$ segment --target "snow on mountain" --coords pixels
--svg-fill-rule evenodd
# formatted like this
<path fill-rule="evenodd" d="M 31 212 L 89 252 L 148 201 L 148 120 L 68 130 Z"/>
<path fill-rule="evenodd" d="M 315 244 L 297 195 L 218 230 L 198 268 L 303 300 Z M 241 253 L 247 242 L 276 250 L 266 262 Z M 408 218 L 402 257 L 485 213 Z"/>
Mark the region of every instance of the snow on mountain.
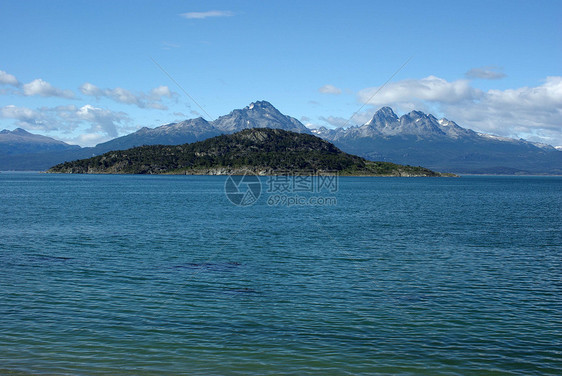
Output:
<path fill-rule="evenodd" d="M 284 115 L 267 101 L 258 101 L 252 103 L 244 108 L 234 110 L 228 114 L 220 117 L 211 123 L 216 128 L 227 133 L 233 133 L 248 128 L 275 128 L 302 133 L 310 133 L 311 131 L 296 119 L 289 116 Z"/>

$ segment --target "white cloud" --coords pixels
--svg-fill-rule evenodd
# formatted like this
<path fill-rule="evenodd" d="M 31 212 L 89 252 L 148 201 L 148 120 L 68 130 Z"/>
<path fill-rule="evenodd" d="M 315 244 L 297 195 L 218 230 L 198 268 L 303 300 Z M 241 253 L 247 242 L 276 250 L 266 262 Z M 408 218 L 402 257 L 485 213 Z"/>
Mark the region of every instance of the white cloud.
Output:
<path fill-rule="evenodd" d="M 19 82 L 16 78 L 16 77 L 4 71 L 0 70 L 0 84 L 16 86 L 19 86 Z"/>
<path fill-rule="evenodd" d="M 188 19 L 203 19 L 213 17 L 230 17 L 234 15 L 234 13 L 230 11 L 226 11 L 212 10 L 213 11 L 195 12 L 189 12 L 180 14 L 181 17 Z"/>
<path fill-rule="evenodd" d="M 30 109 L 23 107 L 18 107 L 14 105 L 7 105 L 7 106 L 0 108 L 0 115 L 4 118 L 12 118 L 16 119 L 25 118 L 30 118 L 34 116 L 34 111 Z"/>
<path fill-rule="evenodd" d="M 513 89 L 483 91 L 473 87 L 465 80 L 449 81 L 433 76 L 417 80 L 413 79 L 400 81 L 388 85 L 372 98 L 378 88 L 370 88 L 360 91 L 358 95 L 360 102 L 378 107 L 387 105 L 399 110 L 421 109 L 425 111 L 432 111 L 444 116 L 464 127 L 508 137 L 523 138 L 555 145 L 562 145 L 562 76 L 549 77 L 540 85 L 533 87 L 524 87 Z"/>
<path fill-rule="evenodd" d="M 85 95 L 93 96 L 96 97 L 100 97 L 105 95 L 103 91 L 101 89 L 94 85 L 87 82 L 80 86 L 79 90 Z"/>
<path fill-rule="evenodd" d="M 145 107 L 142 101 L 141 96 L 137 96 L 128 90 L 118 87 L 114 89 L 110 89 L 110 93 L 108 96 L 118 102 L 129 104 L 134 104 L 140 107 Z"/>
<path fill-rule="evenodd" d="M 45 97 L 53 97 L 70 98 L 74 98 L 74 93 L 69 90 L 62 90 L 54 87 L 49 83 L 41 79 L 36 79 L 31 82 L 23 85 L 23 94 L 27 96 L 32 96 L 37 95 Z"/>
<path fill-rule="evenodd" d="M 98 132 L 104 133 L 111 137 L 118 137 L 117 123 L 120 123 L 128 118 L 125 113 L 117 112 L 113 112 L 109 110 L 94 107 L 94 106 L 87 104 L 78 109 L 76 112 L 77 117 L 90 123 L 91 125 L 90 131 L 100 133 Z"/>
<path fill-rule="evenodd" d="M 53 122 L 49 121 L 49 117 L 45 114 L 25 107 L 20 107 L 13 105 L 7 105 L 7 106 L 0 108 L 0 118 L 11 119 L 15 119 L 18 126 L 23 128 L 30 129 L 53 130 L 57 129 Z"/>
<path fill-rule="evenodd" d="M 485 67 L 473 68 L 465 73 L 465 77 L 472 79 L 486 79 L 491 80 L 500 79 L 506 77 L 501 68 L 493 66 L 483 66 Z"/>
<path fill-rule="evenodd" d="M 547 143 L 553 145 L 562 145 L 562 76 L 547 77 L 543 84 L 538 86 L 504 90 L 490 90 L 478 101 L 472 101 L 467 104 L 448 104 L 443 107 L 443 111 L 456 121 L 468 127 L 502 136 L 527 139 Z"/>
<path fill-rule="evenodd" d="M 164 97 L 171 98 L 175 95 L 167 86 L 159 86 L 151 90 L 149 94 L 141 92 L 136 94 L 128 90 L 119 87 L 111 89 L 112 88 L 102 89 L 90 83 L 86 82 L 80 86 L 79 90 L 85 95 L 92 96 L 97 98 L 104 97 L 109 98 L 120 103 L 135 105 L 140 108 L 151 108 L 163 110 L 169 109 L 161 103 Z"/>
<path fill-rule="evenodd" d="M 422 79 L 410 79 L 388 84 L 384 88 L 376 87 L 364 89 L 359 92 L 359 99 L 362 103 L 366 103 L 374 105 L 383 105 L 394 104 L 409 105 L 412 103 L 418 103 L 423 101 L 445 103 L 454 103 L 467 100 L 474 100 L 481 96 L 481 91 L 471 87 L 469 80 L 460 80 L 449 82 L 441 78 L 434 76 L 429 76 Z"/>
<path fill-rule="evenodd" d="M 116 112 L 86 104 L 79 108 L 73 105 L 52 107 L 44 107 L 34 110 L 24 107 L 19 107 L 12 105 L 5 106 L 0 108 L 0 118 L 15 119 L 18 126 L 27 129 L 47 131 L 52 131 L 56 130 L 68 133 L 83 125 L 90 126 L 85 133 L 96 134 L 100 134 L 104 137 L 117 137 L 120 129 L 122 125 L 130 121 L 128 115 L 122 112 Z"/>
<path fill-rule="evenodd" d="M 28 83 L 21 85 L 15 76 L 4 71 L 0 71 L 0 85 L 9 85 L 17 87 L 17 89 L 5 90 L 3 89 L 0 94 L 13 94 L 29 96 L 56 97 L 72 99 L 75 98 L 75 94 L 70 90 L 65 90 L 57 88 L 42 79 L 35 79 Z"/>
<path fill-rule="evenodd" d="M 319 92 L 325 94 L 329 94 L 338 95 L 342 93 L 342 90 L 332 85 L 328 84 L 323 86 L 318 89 Z"/>
<path fill-rule="evenodd" d="M 170 87 L 164 86 L 159 86 L 157 87 L 152 89 L 150 93 L 151 97 L 155 100 L 159 100 L 163 97 L 166 97 L 171 98 L 173 94 L 169 88 Z"/>

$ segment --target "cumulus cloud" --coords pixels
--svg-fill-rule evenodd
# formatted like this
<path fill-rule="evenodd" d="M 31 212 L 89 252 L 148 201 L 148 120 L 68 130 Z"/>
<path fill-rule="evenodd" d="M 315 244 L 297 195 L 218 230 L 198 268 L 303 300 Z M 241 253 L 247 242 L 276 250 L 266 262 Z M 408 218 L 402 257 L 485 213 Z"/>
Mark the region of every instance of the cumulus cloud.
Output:
<path fill-rule="evenodd" d="M 79 90 L 85 95 L 97 97 L 100 97 L 105 95 L 103 90 L 92 84 L 86 82 L 80 86 Z"/>
<path fill-rule="evenodd" d="M 562 76 L 547 77 L 541 85 L 514 89 L 482 91 L 472 87 L 467 80 L 459 80 L 450 82 L 434 76 L 416 80 L 405 80 L 387 85 L 376 95 L 372 97 L 378 88 L 368 88 L 359 92 L 358 97 L 360 102 L 378 107 L 387 105 L 399 110 L 410 110 L 414 109 L 431 110 L 443 115 L 462 126 L 479 131 L 508 137 L 523 138 L 555 145 L 562 145 Z"/>
<path fill-rule="evenodd" d="M 319 88 L 318 90 L 320 93 L 327 94 L 338 95 L 342 93 L 342 90 L 332 85 L 328 84 Z"/>
<path fill-rule="evenodd" d="M 4 71 L 0 70 L 0 84 L 6 85 L 19 86 L 19 82 L 14 75 L 12 75 Z"/>
<path fill-rule="evenodd" d="M 140 108 L 149 108 L 167 110 L 168 108 L 162 104 L 163 97 L 172 98 L 174 94 L 167 86 L 159 86 L 153 89 L 147 94 L 142 92 L 138 93 L 134 93 L 121 87 L 102 89 L 90 83 L 86 82 L 79 87 L 81 93 L 88 96 L 92 96 L 97 98 L 104 97 L 108 98 L 120 103 L 135 105 Z"/>
<path fill-rule="evenodd" d="M 14 105 L 10 105 L 0 108 L 0 118 L 15 119 L 18 126 L 27 129 L 47 131 L 51 131 L 58 130 L 66 132 L 70 132 L 83 125 L 89 126 L 86 133 L 93 134 L 100 134 L 105 137 L 117 137 L 119 128 L 124 124 L 130 121 L 128 115 L 122 112 L 116 112 L 86 104 L 80 108 L 73 105 L 50 107 L 44 107 L 34 110 L 24 107 L 19 107 Z"/>
<path fill-rule="evenodd" d="M 158 100 L 162 97 L 166 97 L 170 98 L 172 97 L 172 93 L 168 87 L 166 86 L 159 86 L 151 90 L 151 97 Z"/>
<path fill-rule="evenodd" d="M 485 67 L 473 68 L 465 73 L 465 77 L 472 79 L 484 79 L 491 80 L 500 79 L 506 77 L 501 68 L 493 66 L 483 66 Z"/>
<path fill-rule="evenodd" d="M 13 105 L 8 105 L 0 108 L 0 118 L 11 119 L 15 119 L 18 126 L 23 128 L 30 129 L 37 129 L 50 130 L 57 129 L 52 126 L 52 123 L 48 121 L 48 117 L 40 112 L 24 107 L 20 107 Z"/>
<path fill-rule="evenodd" d="M 21 84 L 14 75 L 8 73 L 0 70 L 0 85 L 10 85 L 15 87 L 18 89 L 5 90 L 1 91 L 0 94 L 14 94 L 28 96 L 57 97 L 61 98 L 74 99 L 75 95 L 73 91 L 60 89 L 55 87 L 48 82 L 40 78 L 34 80 L 28 83 L 21 85 Z"/>
<path fill-rule="evenodd" d="M 23 85 L 23 94 L 26 96 L 33 96 L 37 95 L 45 97 L 53 97 L 70 98 L 74 98 L 74 93 L 69 90 L 62 90 L 54 87 L 49 83 L 41 79 L 36 79 L 31 82 Z"/>
<path fill-rule="evenodd" d="M 483 131 L 509 137 L 523 138 L 555 145 L 562 145 L 562 76 L 557 76 L 548 77 L 541 85 L 533 87 L 524 87 L 515 89 L 499 90 L 490 90 L 478 101 L 472 101 L 465 105 L 451 104 L 443 105 L 443 111 L 453 117 L 466 126 Z"/>
<path fill-rule="evenodd" d="M 14 105 L 7 105 L 9 106 L 2 107 L 0 110 L 0 115 L 4 118 L 12 118 L 16 119 L 23 118 L 30 118 L 33 116 L 34 112 L 33 110 L 23 107 L 18 107 Z"/>
<path fill-rule="evenodd" d="M 213 11 L 195 12 L 189 12 L 180 14 L 181 17 L 188 19 L 203 19 L 213 17 L 230 17 L 234 15 L 234 13 L 230 11 L 211 10 Z"/>
<path fill-rule="evenodd" d="M 77 117 L 86 121 L 91 124 L 90 130 L 97 133 L 101 132 L 106 134 L 111 137 L 118 137 L 117 123 L 121 122 L 127 118 L 125 113 L 115 112 L 105 109 L 97 108 L 88 104 L 79 108 L 76 112 Z"/>
<path fill-rule="evenodd" d="M 384 88 L 374 87 L 361 90 L 358 95 L 360 102 L 375 105 L 385 105 L 391 103 L 396 104 L 398 103 L 403 106 L 408 106 L 413 103 L 418 103 L 422 101 L 446 103 L 453 103 L 477 99 L 482 95 L 481 91 L 471 87 L 469 80 L 460 80 L 449 82 L 441 78 L 434 76 L 430 76 L 420 79 L 410 79 L 388 84 Z"/>

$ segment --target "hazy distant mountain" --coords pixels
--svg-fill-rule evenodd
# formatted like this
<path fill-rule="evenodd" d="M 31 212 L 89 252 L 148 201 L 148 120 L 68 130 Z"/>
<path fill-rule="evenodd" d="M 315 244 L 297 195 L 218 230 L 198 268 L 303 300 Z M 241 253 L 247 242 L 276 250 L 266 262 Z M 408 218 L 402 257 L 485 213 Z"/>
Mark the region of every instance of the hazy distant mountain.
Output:
<path fill-rule="evenodd" d="M 553 146 L 478 133 L 461 127 L 454 122 L 446 119 L 438 119 L 419 111 L 414 111 L 399 117 L 388 107 L 384 107 L 375 113 L 371 120 L 363 125 L 346 128 L 331 129 L 321 128 L 313 130 L 314 134 L 332 142 L 343 150 L 373 160 L 389 161 L 402 164 L 421 165 L 432 169 L 462 173 L 525 174 L 543 173 L 562 174 L 562 153 Z"/>
<path fill-rule="evenodd" d="M 11 131 L 7 130 L 0 131 L 0 170 L 44 170 L 54 163 L 58 163 L 62 160 L 66 160 L 65 155 L 74 158 L 75 153 L 79 152 L 83 149 L 76 145 L 70 145 L 58 140 L 44 136 L 30 133 L 20 128 Z"/>
<path fill-rule="evenodd" d="M 49 151 L 59 151 L 75 149 L 80 149 L 80 147 L 75 145 L 70 145 L 46 136 L 38 135 L 30 133 L 20 128 L 18 128 L 12 131 L 6 130 L 0 131 L 0 155 L 13 155 L 35 153 Z"/>
<path fill-rule="evenodd" d="M 137 146 L 158 144 L 169 145 L 176 145 L 200 141 L 224 133 L 215 127 L 204 119 L 200 117 L 199 118 L 186 120 L 181 122 L 168 124 L 153 128 L 144 127 L 133 133 L 120 137 L 114 139 L 104 143 L 96 145 L 95 150 L 100 153 L 112 150 L 122 150 Z"/>

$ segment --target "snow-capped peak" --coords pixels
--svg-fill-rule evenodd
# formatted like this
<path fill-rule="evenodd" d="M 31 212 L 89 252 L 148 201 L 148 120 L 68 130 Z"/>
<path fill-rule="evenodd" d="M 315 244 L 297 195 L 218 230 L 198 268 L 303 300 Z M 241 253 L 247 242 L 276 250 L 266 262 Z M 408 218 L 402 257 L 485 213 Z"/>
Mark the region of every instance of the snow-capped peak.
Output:
<path fill-rule="evenodd" d="M 484 133 L 480 133 L 479 131 L 478 136 L 479 136 L 490 139 L 499 140 L 497 141 L 502 141 L 513 142 L 517 140 L 511 138 L 498 136 L 490 134 Z"/>

